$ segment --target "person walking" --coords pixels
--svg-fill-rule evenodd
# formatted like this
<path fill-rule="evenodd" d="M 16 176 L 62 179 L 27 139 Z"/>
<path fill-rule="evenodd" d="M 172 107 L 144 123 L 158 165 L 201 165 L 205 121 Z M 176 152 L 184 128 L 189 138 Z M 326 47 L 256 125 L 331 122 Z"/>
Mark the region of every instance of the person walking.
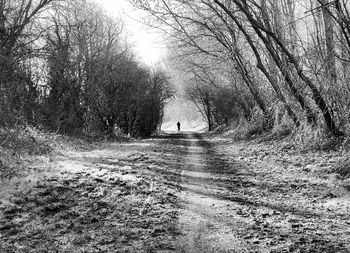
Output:
<path fill-rule="evenodd" d="M 177 128 L 179 132 L 180 130 L 180 126 L 181 126 L 180 122 L 177 122 Z"/>

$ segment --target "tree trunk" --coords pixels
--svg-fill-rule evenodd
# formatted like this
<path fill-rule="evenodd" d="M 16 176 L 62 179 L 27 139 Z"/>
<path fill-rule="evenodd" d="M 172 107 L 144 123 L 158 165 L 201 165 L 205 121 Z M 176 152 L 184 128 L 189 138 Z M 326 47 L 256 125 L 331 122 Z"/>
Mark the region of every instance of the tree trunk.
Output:
<path fill-rule="evenodd" d="M 327 104 L 316 85 L 312 81 L 309 77 L 306 76 L 301 65 L 296 56 L 291 53 L 286 46 L 278 37 L 274 32 L 264 26 L 260 21 L 256 20 L 250 9 L 246 1 L 242 1 L 234 0 L 234 2 L 239 9 L 245 16 L 248 20 L 254 30 L 263 41 L 266 47 L 271 47 L 271 43 L 267 38 L 272 38 L 279 48 L 283 53 L 288 60 L 295 69 L 298 75 L 303 82 L 310 88 L 312 95 L 313 99 L 320 110 L 324 118 L 327 128 L 331 134 L 337 137 L 345 135 L 338 128 L 331 113 L 330 109 Z M 213 1 L 222 8 L 228 15 L 233 16 L 233 14 L 218 0 Z M 300 95 L 298 89 L 296 95 Z M 263 31 L 266 35 L 266 37 L 262 34 Z M 276 54 L 271 56 L 277 56 Z M 276 62 L 278 66 L 279 64 Z"/>
<path fill-rule="evenodd" d="M 205 98 L 206 114 L 208 125 L 208 131 L 212 131 L 213 129 L 212 115 L 210 101 L 209 95 L 210 94 L 206 93 Z"/>
<path fill-rule="evenodd" d="M 336 65 L 335 60 L 335 56 L 334 52 L 335 48 L 334 33 L 334 25 L 332 17 L 329 12 L 328 6 L 329 4 L 329 0 L 319 0 L 320 3 L 324 6 L 322 9 L 325 33 L 327 56 L 326 63 L 326 73 L 329 78 L 329 82 L 331 86 L 331 87 L 335 87 L 337 82 Z"/>

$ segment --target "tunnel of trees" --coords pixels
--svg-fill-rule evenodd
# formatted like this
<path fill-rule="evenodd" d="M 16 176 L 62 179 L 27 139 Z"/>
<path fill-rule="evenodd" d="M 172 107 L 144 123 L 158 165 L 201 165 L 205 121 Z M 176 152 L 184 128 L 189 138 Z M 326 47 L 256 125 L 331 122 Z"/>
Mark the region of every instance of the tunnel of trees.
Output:
<path fill-rule="evenodd" d="M 105 14 L 100 7 L 90 1 L 76 0 L 59 1 L 55 0 L 0 0 L 0 126 L 9 128 L 18 125 L 29 124 L 60 133 L 71 134 L 84 132 L 95 133 L 111 133 L 117 129 L 133 136 L 149 136 L 158 128 L 162 118 L 163 108 L 167 99 L 172 96 L 170 80 L 162 69 L 151 69 L 137 62 L 130 44 L 125 34 L 122 20 L 112 18 Z"/>
<path fill-rule="evenodd" d="M 306 125 L 323 129 L 328 134 L 338 137 L 348 133 L 350 97 L 349 74 L 350 31 L 349 20 L 350 2 L 341 0 L 205 0 L 160 0 L 142 1 L 132 0 L 133 4 L 138 8 L 150 13 L 153 19 L 149 22 L 165 31 L 173 51 L 173 61 L 186 77 L 186 94 L 198 107 L 207 121 L 210 130 L 214 125 L 227 124 L 244 120 L 250 122 L 258 118 L 262 119 L 262 128 L 266 130 L 272 129 L 283 120 L 287 125 L 298 127 Z"/>
<path fill-rule="evenodd" d="M 193 0 L 153 0 L 147 1 L 129 0 L 135 6 L 151 15 L 150 25 L 157 27 L 165 33 L 171 52 L 170 60 L 186 84 L 185 95 L 196 104 L 211 129 L 218 125 L 260 120 L 262 130 L 270 130 L 282 123 L 297 127 L 306 125 L 322 129 L 329 134 L 338 137 L 349 133 L 350 88 L 349 83 L 350 43 L 349 2 L 341 0 Z M 122 20 L 110 18 L 93 2 L 82 0 L 0 0 L 0 126 L 9 127 L 19 124 L 29 124 L 60 133 L 111 133 L 116 130 L 135 136 L 148 136 L 158 129 L 162 119 L 164 104 L 173 95 L 170 79 L 162 69 L 150 69 L 137 62 L 130 44 L 125 34 Z"/>

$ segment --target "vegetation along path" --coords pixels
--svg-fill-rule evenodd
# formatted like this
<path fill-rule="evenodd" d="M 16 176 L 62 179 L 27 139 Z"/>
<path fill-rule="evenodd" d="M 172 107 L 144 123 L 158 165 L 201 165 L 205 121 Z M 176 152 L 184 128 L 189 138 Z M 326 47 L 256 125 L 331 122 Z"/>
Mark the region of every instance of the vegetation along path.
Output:
<path fill-rule="evenodd" d="M 334 195 L 336 179 L 332 177 L 319 177 L 309 171 L 294 167 L 288 169 L 275 163 L 273 159 L 255 161 L 252 156 L 250 143 L 233 143 L 227 140 L 206 139 L 203 135 L 191 133 L 168 134 L 150 139 L 105 145 L 97 150 L 64 152 L 52 156 L 48 165 L 32 169 L 27 177 L 2 181 L 0 189 L 0 252 L 350 252 L 350 219 L 348 215 L 349 199 L 347 193 Z"/>

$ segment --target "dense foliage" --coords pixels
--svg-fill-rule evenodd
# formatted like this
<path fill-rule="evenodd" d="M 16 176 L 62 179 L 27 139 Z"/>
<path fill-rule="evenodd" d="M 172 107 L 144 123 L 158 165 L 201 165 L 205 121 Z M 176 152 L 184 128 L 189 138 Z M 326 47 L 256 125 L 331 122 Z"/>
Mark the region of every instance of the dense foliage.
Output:
<path fill-rule="evenodd" d="M 170 80 L 161 69 L 150 69 L 137 62 L 125 34 L 122 21 L 111 18 L 93 3 L 81 0 L 58 1 L 54 0 L 0 0 L 0 7 L 0 124 L 4 127 L 10 127 L 16 124 L 33 124 L 59 133 L 79 133 L 84 132 L 109 134 L 117 131 L 136 136 L 148 136 L 155 132 L 161 123 L 163 110 L 166 100 L 171 97 Z"/>

